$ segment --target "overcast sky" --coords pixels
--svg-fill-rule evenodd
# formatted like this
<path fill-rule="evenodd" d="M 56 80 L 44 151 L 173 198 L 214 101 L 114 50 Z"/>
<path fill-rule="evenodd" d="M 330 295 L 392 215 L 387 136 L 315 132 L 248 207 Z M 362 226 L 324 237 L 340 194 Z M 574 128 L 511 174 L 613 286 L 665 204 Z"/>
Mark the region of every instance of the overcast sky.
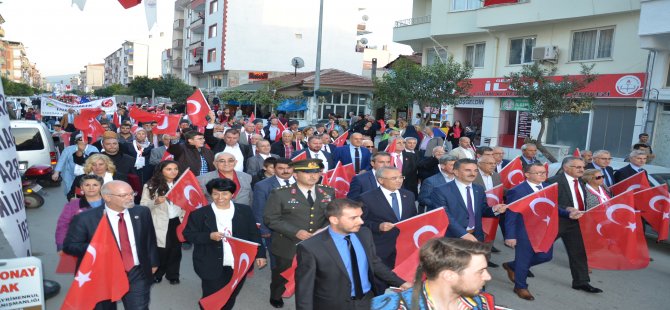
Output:
<path fill-rule="evenodd" d="M 5 40 L 18 41 L 23 42 L 26 47 L 27 55 L 31 63 L 35 63 L 43 76 L 48 76 L 78 73 L 87 64 L 102 63 L 104 58 L 116 50 L 125 40 L 144 40 L 151 34 L 165 33 L 171 37 L 174 12 L 174 0 L 157 0 L 158 22 L 149 33 L 145 17 L 144 3 L 127 10 L 115 0 L 88 0 L 83 11 L 71 5 L 72 0 L 0 0 L 0 13 L 6 21 L 2 26 L 5 30 Z M 375 27 L 373 34 L 369 35 L 370 42 L 380 46 L 392 42 L 392 33 L 393 21 L 411 17 L 411 0 L 358 0 L 370 8 L 370 19 L 383 19 L 388 28 Z M 391 46 L 391 51 L 397 53 L 406 53 L 412 51 L 405 47 Z"/>

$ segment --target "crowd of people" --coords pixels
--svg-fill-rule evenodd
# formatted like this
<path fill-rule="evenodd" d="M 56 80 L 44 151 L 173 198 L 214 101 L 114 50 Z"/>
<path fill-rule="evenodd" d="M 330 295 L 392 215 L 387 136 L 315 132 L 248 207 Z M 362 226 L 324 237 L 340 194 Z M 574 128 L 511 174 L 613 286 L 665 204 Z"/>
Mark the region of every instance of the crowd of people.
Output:
<path fill-rule="evenodd" d="M 526 279 L 533 276 L 530 268 L 552 259 L 552 252 L 534 253 L 520 215 L 508 209 L 506 205 L 555 182 L 559 186 L 560 236 L 567 249 L 574 289 L 596 294 L 603 291 L 592 286 L 578 220 L 584 211 L 612 198 L 608 187 L 642 170 L 651 152 L 640 145 L 629 154 L 629 165 L 615 172 L 610 166 L 611 156 L 608 151 L 582 152 L 583 157 L 565 157 L 560 173 L 548 179 L 546 168 L 536 157 L 537 147 L 530 143 L 523 145 L 521 159 L 525 181 L 506 192 L 504 202 L 489 207 L 485 192 L 502 183 L 499 173 L 509 162 L 502 147 L 473 147 L 472 138 L 458 121 L 435 128 L 444 133 L 438 136 L 432 126 L 412 125 L 405 119 L 378 121 L 371 117 L 350 115 L 349 121 L 332 115 L 327 123 L 299 128 L 298 121 L 271 116 L 267 122 L 232 115 L 228 109 L 210 112 L 208 125 L 201 132 L 184 118 L 175 134 L 154 135 L 155 123 L 135 123 L 120 106 L 121 124 L 117 129 L 106 115 L 100 121 L 108 130 L 95 142 L 72 127 L 76 111 L 68 111 L 54 127 L 54 133 L 72 132 L 72 144 L 63 149 L 52 178 L 64 180 L 63 190 L 68 200 L 59 218 L 56 233 L 56 250 L 82 258 L 99 220 L 106 214 L 116 236 L 130 283 L 130 290 L 122 300 L 126 309 L 148 309 L 151 285 L 165 280 L 179 286 L 182 251 L 193 248 L 193 266 L 202 283 L 202 298 L 212 295 L 231 281 L 235 261 L 227 236 L 260 243 L 254 266 L 262 268 L 269 264 L 272 274 L 268 295 L 270 307 L 283 308 L 286 279 L 282 274 L 298 259 L 295 273 L 297 309 L 379 309 L 432 309 L 456 306 L 460 309 L 493 309 L 493 296 L 482 292 L 485 282 L 491 278 L 485 268 L 499 266 L 488 258 L 499 249 L 483 240 L 482 217 L 499 217 L 505 246 L 515 249 L 515 260 L 502 263 L 519 298 L 534 300 Z M 450 218 L 445 238 L 431 240 L 421 248 L 419 268 L 412 284 L 394 274 L 398 222 L 441 207 Z M 209 204 L 189 214 L 181 242 L 177 230 L 185 219 L 185 210 L 165 197 L 185 170 L 190 170 L 197 178 Z M 339 164 L 352 164 L 356 175 L 351 179 L 347 199 L 336 199 L 335 189 L 322 184 L 324 173 Z M 235 289 L 224 309 L 232 309 L 243 280 Z M 348 133 L 348 139 L 342 147 L 334 144 L 338 136 Z M 112 302 L 103 302 L 100 309 L 113 308 Z M 305 160 L 291 160 L 305 152 Z M 398 292 L 384 295 L 389 287 Z"/>

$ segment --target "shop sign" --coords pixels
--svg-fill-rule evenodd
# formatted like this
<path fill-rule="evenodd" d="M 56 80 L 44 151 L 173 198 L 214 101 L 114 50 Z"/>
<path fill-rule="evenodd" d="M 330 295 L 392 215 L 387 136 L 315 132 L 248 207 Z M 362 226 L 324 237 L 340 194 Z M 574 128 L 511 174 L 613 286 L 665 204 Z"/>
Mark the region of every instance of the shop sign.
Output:
<path fill-rule="evenodd" d="M 646 77 L 645 73 L 624 73 L 622 74 L 599 74 L 596 80 L 580 91 L 576 95 L 585 95 L 592 96 L 596 98 L 642 98 L 643 94 L 643 87 Z M 469 91 L 469 95 L 475 97 L 516 97 L 515 91 L 509 87 L 509 79 L 503 78 L 474 78 L 470 80 L 472 86 Z M 549 77 L 554 81 L 559 81 L 564 77 L 560 76 Z M 582 75 L 573 75 L 572 77 L 578 78 Z"/>
<path fill-rule="evenodd" d="M 34 257 L 23 257 L 14 259 L 0 260 L 0 309 L 44 309 L 44 297 L 41 261 Z"/>
<path fill-rule="evenodd" d="M 269 76 L 269 73 L 267 72 L 249 72 L 248 75 L 248 79 L 251 80 L 267 80 Z"/>
<path fill-rule="evenodd" d="M 528 99 L 526 98 L 502 98 L 501 101 L 501 110 L 504 111 L 529 111 L 530 109 L 530 104 Z"/>
<path fill-rule="evenodd" d="M 479 108 L 483 108 L 484 103 L 484 99 L 482 98 L 469 98 L 467 99 L 460 99 L 456 101 L 456 107 Z"/>

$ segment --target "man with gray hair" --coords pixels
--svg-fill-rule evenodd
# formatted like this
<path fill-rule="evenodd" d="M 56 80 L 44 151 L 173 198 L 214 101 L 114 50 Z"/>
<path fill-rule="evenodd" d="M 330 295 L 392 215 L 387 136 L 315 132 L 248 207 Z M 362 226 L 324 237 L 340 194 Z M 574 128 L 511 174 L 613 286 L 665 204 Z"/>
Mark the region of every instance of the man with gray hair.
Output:
<path fill-rule="evenodd" d="M 438 207 L 433 204 L 432 197 L 433 189 L 454 180 L 455 176 L 454 175 L 453 167 L 458 158 L 452 155 L 446 155 L 439 157 L 439 173 L 425 179 L 421 184 L 418 200 L 421 208 L 434 209 Z"/>
<path fill-rule="evenodd" d="M 645 171 L 643 167 L 646 163 L 648 156 L 648 152 L 643 150 L 633 150 L 628 157 L 630 164 L 618 170 L 614 174 L 614 183 L 617 183 L 640 172 Z"/>
<path fill-rule="evenodd" d="M 496 165 L 495 160 L 492 156 L 486 155 L 488 156 L 481 156 L 478 160 L 478 166 L 479 172 L 476 177 L 473 183 L 483 186 L 487 190 L 489 190 L 501 184 L 502 184 L 500 176 L 495 170 Z"/>
<path fill-rule="evenodd" d="M 606 150 L 597 150 L 593 155 L 592 162 L 586 164 L 585 169 L 596 169 L 601 171 L 604 177 L 604 184 L 608 187 L 614 184 L 614 170 L 610 165 L 612 158 L 610 152 Z"/>
<path fill-rule="evenodd" d="M 444 141 L 441 137 L 435 136 L 432 125 L 428 125 L 423 129 L 424 136 L 419 147 L 419 154 L 423 155 L 422 157 L 432 157 L 432 151 L 435 146 L 442 146 Z"/>
<path fill-rule="evenodd" d="M 418 141 L 416 138 L 412 137 L 408 137 L 406 138 L 405 139 L 406 144 L 405 148 L 407 152 L 412 153 L 416 153 L 416 148 Z M 435 147 L 431 149 L 435 150 Z"/>
<path fill-rule="evenodd" d="M 451 151 L 450 154 L 451 155 L 458 157 L 458 159 L 476 159 L 476 155 L 474 151 L 472 150 L 470 142 L 471 142 L 469 138 L 467 137 L 462 137 L 460 138 L 459 139 L 459 147 L 456 148 Z"/>
<path fill-rule="evenodd" d="M 238 186 L 238 187 L 231 200 L 235 203 L 243 204 L 251 206 L 252 195 L 251 190 L 251 185 L 252 177 L 251 175 L 241 171 L 236 171 L 237 161 L 236 156 L 228 150 L 215 154 L 214 159 L 216 170 L 203 174 L 197 177 L 200 184 L 201 188 L 206 188 L 206 184 L 213 179 L 222 178 L 233 180 Z M 210 203 L 212 202 L 212 198 L 209 193 L 205 191 L 205 196 Z"/>
<path fill-rule="evenodd" d="M 538 150 L 536 145 L 532 143 L 527 143 L 521 146 L 522 155 L 520 157 L 523 168 L 527 167 L 526 166 L 535 162 L 539 162 L 536 157 L 537 152 Z"/>

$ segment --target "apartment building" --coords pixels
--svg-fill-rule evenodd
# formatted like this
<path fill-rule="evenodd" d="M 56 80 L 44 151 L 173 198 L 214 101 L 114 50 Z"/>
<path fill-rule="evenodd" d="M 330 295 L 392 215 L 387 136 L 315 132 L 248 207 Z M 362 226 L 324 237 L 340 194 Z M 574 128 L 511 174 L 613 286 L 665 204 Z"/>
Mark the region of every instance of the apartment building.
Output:
<path fill-rule="evenodd" d="M 468 61 L 474 68 L 470 97 L 455 106 L 428 112 L 439 114 L 444 110 L 444 119 L 475 127 L 482 134 L 478 144 L 505 147 L 509 157 L 517 155 L 523 139 L 529 135 L 535 137 L 539 132 L 540 124 L 530 119 L 527 110 L 527 100 L 517 97 L 509 90 L 505 76 L 520 70 L 522 65 L 538 61 L 557 66 L 559 75 L 577 75 L 580 71 L 580 64 L 596 64 L 594 71 L 601 76 L 585 90 L 595 96 L 593 109 L 577 115 L 568 114 L 549 120 L 543 139 L 544 143 L 557 150 L 559 157 L 572 151 L 575 147 L 592 150 L 609 149 L 615 157 L 625 157 L 644 125 L 645 103 L 643 96 L 646 77 L 648 52 L 641 49 L 638 28 L 640 21 L 640 0 L 510 0 L 502 1 L 454 0 L 442 1 L 414 0 L 412 16 L 396 22 L 393 41 L 410 45 L 414 51 L 423 53 L 423 65 L 451 57 L 460 62 Z"/>
<path fill-rule="evenodd" d="M 89 64 L 83 67 L 85 69 L 80 71 L 79 78 L 78 89 L 86 93 L 91 93 L 97 89 L 102 88 L 104 81 L 105 63 L 99 64 Z"/>
<path fill-rule="evenodd" d="M 208 95 L 215 95 L 228 87 L 233 87 L 253 81 L 263 80 L 293 72 L 292 59 L 297 56 L 304 60 L 304 65 L 298 72 L 314 71 L 316 62 L 317 31 L 319 12 L 319 1 L 303 0 L 274 1 L 270 0 L 177 0 L 175 4 L 175 17 L 172 50 L 173 73 L 179 76 L 187 83 L 199 87 Z M 360 75 L 363 61 L 363 53 L 355 51 L 359 36 L 357 30 L 361 20 L 356 1 L 352 0 L 326 1 L 324 8 L 321 68 L 334 68 Z"/>
<path fill-rule="evenodd" d="M 150 78 L 156 78 L 162 76 L 162 54 L 165 49 L 169 47 L 170 41 L 169 35 L 161 32 L 159 33 L 150 35 L 148 39 L 142 40 L 125 41 L 120 48 L 115 51 L 105 58 L 104 67 L 104 79 L 103 86 L 108 86 L 114 84 L 128 85 L 136 76 L 147 76 Z"/>

